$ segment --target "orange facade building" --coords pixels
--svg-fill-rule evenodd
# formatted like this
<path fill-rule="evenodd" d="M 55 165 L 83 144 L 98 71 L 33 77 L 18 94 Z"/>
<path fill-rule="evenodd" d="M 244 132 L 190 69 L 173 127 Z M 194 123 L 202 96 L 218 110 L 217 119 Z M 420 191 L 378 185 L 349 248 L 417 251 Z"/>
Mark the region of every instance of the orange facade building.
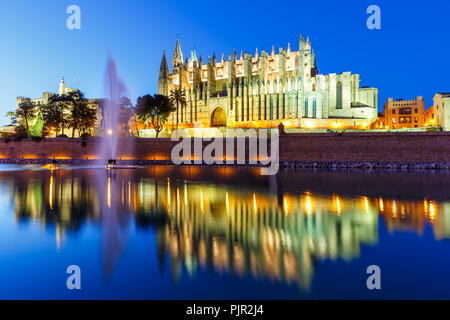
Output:
<path fill-rule="evenodd" d="M 424 127 L 425 115 L 424 101 L 423 97 L 419 96 L 414 100 L 408 100 L 388 98 L 387 102 L 384 105 L 384 111 L 379 117 L 372 127 L 376 129 L 398 129 L 413 128 Z"/>

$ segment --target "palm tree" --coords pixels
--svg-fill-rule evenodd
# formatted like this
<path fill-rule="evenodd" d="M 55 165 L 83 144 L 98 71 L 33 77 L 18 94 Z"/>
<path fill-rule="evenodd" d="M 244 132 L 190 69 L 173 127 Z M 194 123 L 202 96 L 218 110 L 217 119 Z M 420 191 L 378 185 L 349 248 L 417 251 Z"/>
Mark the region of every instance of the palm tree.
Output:
<path fill-rule="evenodd" d="M 186 101 L 185 90 L 180 87 L 175 89 L 171 90 L 169 99 L 171 103 L 176 105 L 176 124 L 178 129 L 179 119 L 179 106 L 181 107 L 181 111 L 183 111 L 183 107 L 186 105 Z M 181 117 L 182 122 L 183 121 L 183 117 Z"/>
<path fill-rule="evenodd" d="M 58 104 L 50 103 L 47 105 L 41 105 L 41 111 L 42 117 L 44 121 L 44 126 L 47 130 L 50 136 L 51 134 L 51 128 L 55 129 L 55 132 L 59 132 L 62 123 L 64 118 L 63 110 Z"/>
<path fill-rule="evenodd" d="M 13 121 L 16 115 L 16 113 L 12 111 L 10 111 L 6 113 L 6 117 L 9 117 L 10 119 L 10 124 L 13 125 L 14 123 L 14 121 Z"/>
<path fill-rule="evenodd" d="M 19 105 L 17 109 L 17 116 L 24 120 L 28 139 L 30 136 L 29 123 L 29 119 L 31 119 L 35 117 L 36 112 L 34 103 L 29 98 L 25 98 Z"/>
<path fill-rule="evenodd" d="M 67 114 L 67 109 L 68 111 L 72 102 L 71 98 L 68 94 L 60 95 L 52 94 L 49 98 L 48 106 L 50 106 L 56 117 L 55 120 L 56 120 L 57 128 L 61 130 L 61 134 L 64 134 L 64 129 L 66 125 L 68 125 L 69 120 Z"/>
<path fill-rule="evenodd" d="M 68 127 L 72 129 L 72 138 L 74 138 L 76 129 L 81 133 L 81 125 L 84 119 L 83 118 L 90 114 L 88 105 L 87 100 L 84 95 L 80 90 L 76 90 L 67 94 L 65 98 L 67 105 L 68 112 L 67 123 Z"/>

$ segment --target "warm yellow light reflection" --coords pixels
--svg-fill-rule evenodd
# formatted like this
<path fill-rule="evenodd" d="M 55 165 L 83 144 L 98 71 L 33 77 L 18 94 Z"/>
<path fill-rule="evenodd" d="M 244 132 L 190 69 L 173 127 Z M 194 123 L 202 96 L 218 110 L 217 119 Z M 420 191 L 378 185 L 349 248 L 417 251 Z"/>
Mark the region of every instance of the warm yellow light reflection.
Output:
<path fill-rule="evenodd" d="M 107 189 L 107 204 L 110 209 L 111 207 L 111 178 L 112 177 L 108 176 Z"/>
<path fill-rule="evenodd" d="M 287 215 L 288 213 L 289 208 L 288 207 L 287 197 L 285 196 L 283 196 L 283 206 L 285 214 Z"/>
<path fill-rule="evenodd" d="M 364 197 L 364 207 L 367 214 L 369 211 L 369 202 L 367 197 Z"/>
<path fill-rule="evenodd" d="M 108 129 L 107 132 L 108 135 L 112 135 L 113 134 L 113 130 L 112 129 Z"/>
<path fill-rule="evenodd" d="M 228 192 L 226 192 L 226 205 L 227 215 L 229 212 L 229 199 Z"/>
<path fill-rule="evenodd" d="M 430 222 L 434 223 L 434 220 L 435 222 L 437 216 L 437 212 L 435 204 L 433 201 L 428 201 L 426 198 L 424 201 L 424 208 L 425 216 L 428 216 Z"/>
<path fill-rule="evenodd" d="M 170 186 L 170 180 L 168 177 L 167 182 L 167 200 L 169 206 L 171 202 Z"/>
<path fill-rule="evenodd" d="M 306 208 L 306 213 L 309 215 L 313 214 L 312 213 L 312 208 L 311 197 L 309 195 L 306 197 L 305 210 Z"/>
<path fill-rule="evenodd" d="M 341 201 L 339 197 L 337 196 L 335 196 L 336 214 L 341 215 L 342 211 Z"/>
<path fill-rule="evenodd" d="M 201 189 L 200 200 L 201 200 L 200 204 L 202 213 L 204 212 L 204 208 L 203 197 L 203 189 Z"/>
<path fill-rule="evenodd" d="M 257 207 L 256 196 L 257 195 L 253 194 L 253 202 L 254 212 L 256 215 L 257 211 Z"/>
<path fill-rule="evenodd" d="M 397 204 L 395 200 L 393 200 L 392 205 L 392 217 L 395 218 L 397 217 Z"/>
<path fill-rule="evenodd" d="M 52 173 L 50 177 L 49 195 L 49 204 L 51 211 L 53 208 L 53 194 L 54 178 Z"/>
<path fill-rule="evenodd" d="M 383 212 L 384 210 L 384 203 L 382 198 L 380 198 L 379 201 L 379 206 L 380 212 Z"/>

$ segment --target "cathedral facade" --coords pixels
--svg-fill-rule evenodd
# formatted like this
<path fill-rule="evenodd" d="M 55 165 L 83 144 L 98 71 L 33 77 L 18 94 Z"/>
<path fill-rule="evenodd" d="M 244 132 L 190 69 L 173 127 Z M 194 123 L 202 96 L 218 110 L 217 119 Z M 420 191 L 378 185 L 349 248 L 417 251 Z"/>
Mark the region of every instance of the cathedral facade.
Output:
<path fill-rule="evenodd" d="M 167 126 L 172 128 L 181 127 L 215 127 L 220 126 L 274 128 L 282 122 L 287 128 L 366 128 L 377 119 L 377 103 L 378 89 L 369 87 L 360 88 L 360 75 L 349 72 L 324 75 L 319 74 L 316 62 L 316 57 L 309 40 L 300 36 L 298 51 L 292 51 L 289 44 L 287 49 L 280 48 L 277 55 L 273 47 L 271 53 L 256 50 L 255 54 L 241 53 L 238 58 L 236 51 L 225 60 L 224 54 L 218 61 L 214 53 L 204 64 L 201 57 L 197 58 L 196 52 L 192 50 L 190 59 L 184 59 L 179 40 L 177 40 L 172 60 L 172 71 L 169 70 L 165 53 L 162 58 L 158 83 L 158 93 L 169 96 L 173 90 L 179 88 L 184 91 L 186 103 L 169 115 Z"/>

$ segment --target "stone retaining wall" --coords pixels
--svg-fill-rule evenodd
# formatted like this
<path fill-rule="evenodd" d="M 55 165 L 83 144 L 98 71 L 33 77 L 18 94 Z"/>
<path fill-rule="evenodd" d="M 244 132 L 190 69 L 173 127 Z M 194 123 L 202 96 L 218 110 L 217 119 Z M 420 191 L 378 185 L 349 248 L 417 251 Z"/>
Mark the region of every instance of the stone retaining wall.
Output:
<path fill-rule="evenodd" d="M 280 165 L 287 167 L 308 167 L 308 166 L 329 168 L 338 167 L 400 167 L 447 168 L 450 161 L 450 132 L 429 132 L 399 133 L 318 133 L 284 134 L 280 137 Z M 47 162 L 54 158 L 70 163 L 76 163 L 95 160 L 99 144 L 99 138 L 81 139 L 55 138 L 38 141 L 24 139 L 20 141 L 2 138 L 0 142 L 0 162 Z M 153 139 L 135 139 L 123 138 L 119 144 L 117 158 L 132 162 L 157 163 L 170 163 L 171 152 L 173 147 L 178 143 L 167 138 Z M 204 147 L 210 142 L 202 142 Z M 248 145 L 245 152 L 248 154 Z"/>

